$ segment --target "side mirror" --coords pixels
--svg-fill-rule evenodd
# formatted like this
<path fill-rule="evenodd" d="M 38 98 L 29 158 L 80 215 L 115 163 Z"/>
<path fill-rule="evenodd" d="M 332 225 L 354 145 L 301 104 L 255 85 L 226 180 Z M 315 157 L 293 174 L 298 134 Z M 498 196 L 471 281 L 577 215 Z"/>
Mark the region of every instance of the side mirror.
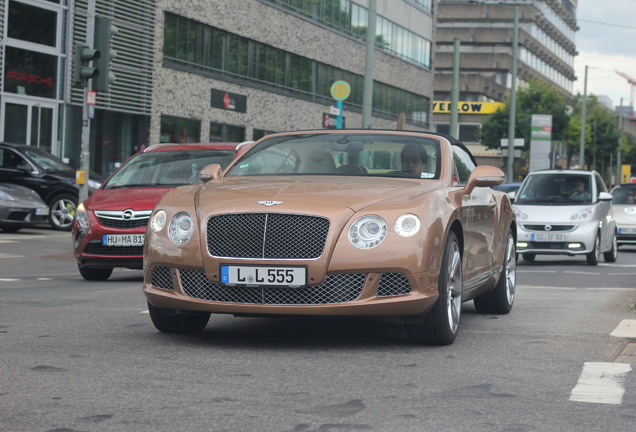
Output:
<path fill-rule="evenodd" d="M 601 201 L 612 201 L 613 197 L 610 193 L 606 192 L 600 192 L 599 195 L 598 199 Z"/>
<path fill-rule="evenodd" d="M 517 191 L 511 191 L 507 193 L 508 196 L 510 201 L 513 202 L 515 201 Z"/>
<path fill-rule="evenodd" d="M 199 171 L 198 178 L 204 183 L 208 182 L 212 180 L 216 180 L 221 176 L 222 170 L 220 164 L 216 163 L 210 164 L 205 166 Z"/>
<path fill-rule="evenodd" d="M 504 182 L 505 176 L 502 170 L 493 166 L 485 165 L 480 165 L 473 170 L 469 178 L 465 188 L 466 194 L 470 194 L 475 187 L 491 187 L 499 185 Z"/>

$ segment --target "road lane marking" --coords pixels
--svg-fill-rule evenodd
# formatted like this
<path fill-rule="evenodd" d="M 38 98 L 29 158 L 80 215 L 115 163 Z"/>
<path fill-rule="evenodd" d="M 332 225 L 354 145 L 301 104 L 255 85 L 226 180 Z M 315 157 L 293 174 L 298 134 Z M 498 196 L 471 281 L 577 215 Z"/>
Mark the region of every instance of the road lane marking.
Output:
<path fill-rule="evenodd" d="M 610 334 L 610 336 L 622 338 L 636 338 L 636 320 L 630 319 L 626 319 L 621 321 L 617 327 Z"/>
<path fill-rule="evenodd" d="M 598 272 L 591 272 L 573 271 L 563 271 L 564 274 L 572 274 L 591 275 L 599 275 L 602 273 Z"/>
<path fill-rule="evenodd" d="M 571 287 L 567 287 L 547 286 L 543 286 L 523 285 L 518 285 L 519 288 L 543 289 L 566 290 L 576 290 L 581 288 Z"/>
<path fill-rule="evenodd" d="M 23 258 L 23 256 L 17 255 L 8 254 L 0 253 L 0 259 L 15 258 Z"/>
<path fill-rule="evenodd" d="M 18 281 L 21 279 L 11 278 L 0 278 L 0 282 L 13 282 Z"/>
<path fill-rule="evenodd" d="M 636 290 L 636 288 L 616 287 L 574 287 L 552 286 L 546 286 L 524 285 L 519 284 L 517 288 L 543 289 L 560 290 L 584 290 L 607 291 L 632 291 Z"/>
<path fill-rule="evenodd" d="M 630 364 L 620 363 L 586 362 L 577 383 L 571 392 L 569 400 L 577 402 L 620 405 L 622 401 L 625 391 L 623 384 L 626 375 L 631 369 Z"/>

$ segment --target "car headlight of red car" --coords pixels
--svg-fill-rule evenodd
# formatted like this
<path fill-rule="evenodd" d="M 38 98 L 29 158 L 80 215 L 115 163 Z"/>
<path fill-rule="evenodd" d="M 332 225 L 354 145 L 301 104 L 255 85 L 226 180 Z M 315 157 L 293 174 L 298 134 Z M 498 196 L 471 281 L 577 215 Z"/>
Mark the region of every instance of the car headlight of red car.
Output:
<path fill-rule="evenodd" d="M 89 227 L 89 220 L 88 215 L 83 203 L 81 203 L 77 206 L 75 214 L 75 218 L 79 225 L 81 231 L 84 232 L 88 231 Z"/>

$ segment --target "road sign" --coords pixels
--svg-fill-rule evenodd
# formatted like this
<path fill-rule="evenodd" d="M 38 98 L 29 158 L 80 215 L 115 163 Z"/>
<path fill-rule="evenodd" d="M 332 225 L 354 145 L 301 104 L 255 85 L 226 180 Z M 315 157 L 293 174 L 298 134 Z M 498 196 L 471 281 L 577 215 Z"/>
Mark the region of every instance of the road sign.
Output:
<path fill-rule="evenodd" d="M 332 84 L 331 89 L 331 96 L 335 99 L 339 101 L 346 100 L 350 96 L 351 92 L 351 87 L 349 83 L 345 81 L 339 80 L 341 81 L 336 81 Z"/>

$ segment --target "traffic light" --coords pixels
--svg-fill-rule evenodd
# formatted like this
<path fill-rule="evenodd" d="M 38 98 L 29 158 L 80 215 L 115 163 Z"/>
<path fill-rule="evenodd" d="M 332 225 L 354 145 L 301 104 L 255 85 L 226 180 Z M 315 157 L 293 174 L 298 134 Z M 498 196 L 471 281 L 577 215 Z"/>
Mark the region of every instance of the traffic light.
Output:
<path fill-rule="evenodd" d="M 100 55 L 93 64 L 99 73 L 94 77 L 92 89 L 98 91 L 107 91 L 110 84 L 116 80 L 116 76 L 112 71 L 112 60 L 118 55 L 112 46 L 112 37 L 118 33 L 118 29 L 112 23 L 112 19 L 101 16 L 95 16 L 94 42 L 95 48 L 99 51 Z"/>
<path fill-rule="evenodd" d="M 93 66 L 89 65 L 92 60 L 94 64 L 96 59 L 100 58 L 100 52 L 97 50 L 83 44 L 76 44 L 75 46 L 73 70 L 73 86 L 78 87 L 86 87 L 88 80 L 89 80 L 98 76 L 100 72 L 93 63 Z"/>

